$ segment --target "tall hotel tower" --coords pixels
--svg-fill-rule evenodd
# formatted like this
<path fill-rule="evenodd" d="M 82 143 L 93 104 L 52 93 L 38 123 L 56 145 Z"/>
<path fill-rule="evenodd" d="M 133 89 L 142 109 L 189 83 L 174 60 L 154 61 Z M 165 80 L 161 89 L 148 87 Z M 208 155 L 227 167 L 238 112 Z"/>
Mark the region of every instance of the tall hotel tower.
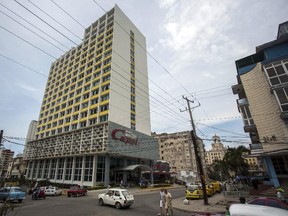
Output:
<path fill-rule="evenodd" d="M 26 177 L 39 180 L 48 179 L 52 182 L 90 186 L 101 184 L 118 183 L 122 180 L 129 182 L 141 178 L 142 171 L 150 171 L 153 181 L 152 168 L 154 160 L 158 159 L 158 144 L 151 136 L 148 80 L 146 46 L 146 41 L 144 36 L 119 8 L 116 4 L 115 7 L 104 15 L 85 30 L 83 42 L 77 47 L 71 49 L 52 64 L 43 99 L 37 127 L 36 140 L 27 143 L 25 154 L 25 158 L 28 162 Z"/>

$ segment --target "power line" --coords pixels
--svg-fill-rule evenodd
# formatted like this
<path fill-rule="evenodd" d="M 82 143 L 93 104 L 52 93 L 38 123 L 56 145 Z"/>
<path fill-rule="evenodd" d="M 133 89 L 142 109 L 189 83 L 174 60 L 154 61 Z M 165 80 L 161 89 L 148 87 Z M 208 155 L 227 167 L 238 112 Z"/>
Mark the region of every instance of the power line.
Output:
<path fill-rule="evenodd" d="M 13 18 L 4 12 L 2 11 L 0 11 L 2 13 L 14 21 L 20 25 L 33 33 L 42 39 L 58 49 L 63 52 L 65 52 L 64 50 L 58 47 L 43 37 L 29 28 L 24 25 Z"/>
<path fill-rule="evenodd" d="M 45 14 L 53 20 L 64 28 L 76 37 L 82 41 L 82 38 L 79 37 L 65 26 L 65 25 L 62 24 L 54 18 L 47 13 L 34 3 L 30 0 L 27 1 L 29 2 Z"/>
<path fill-rule="evenodd" d="M 84 26 L 79 22 L 75 19 L 67 12 L 54 1 L 52 0 L 50 1 L 53 3 L 66 14 L 81 26 L 85 29 L 85 26 Z"/>
<path fill-rule="evenodd" d="M 14 63 L 26 68 L 27 69 L 31 70 L 31 71 L 36 73 L 40 75 L 46 77 L 44 78 L 48 78 L 48 76 L 37 71 L 27 66 L 25 66 L 25 65 L 10 58 L 0 53 L 0 56 L 13 62 Z"/>
<path fill-rule="evenodd" d="M 6 31 L 18 38 L 23 41 L 27 43 L 35 48 L 48 55 L 56 60 L 57 58 L 47 52 L 33 44 L 26 40 L 14 33 L 5 28 L 6 27 L 0 26 L 0 28 L 1 28 Z"/>
<path fill-rule="evenodd" d="M 35 16 L 47 25 L 53 29 L 67 39 L 77 46 L 79 44 L 77 44 L 61 32 L 55 28 L 51 25 L 36 14 L 32 11 L 20 3 L 16 0 L 14 0 L 14 1 L 26 10 Z"/>
<path fill-rule="evenodd" d="M 25 19 L 21 16 L 16 13 L 4 5 L 0 2 L 1 7 L 2 6 L 18 17 L 20 18 L 35 28 L 44 34 L 58 43 L 64 47 L 68 49 L 70 48 L 68 47 L 62 43 L 51 36 L 36 26 L 30 22 L 26 19 Z"/>

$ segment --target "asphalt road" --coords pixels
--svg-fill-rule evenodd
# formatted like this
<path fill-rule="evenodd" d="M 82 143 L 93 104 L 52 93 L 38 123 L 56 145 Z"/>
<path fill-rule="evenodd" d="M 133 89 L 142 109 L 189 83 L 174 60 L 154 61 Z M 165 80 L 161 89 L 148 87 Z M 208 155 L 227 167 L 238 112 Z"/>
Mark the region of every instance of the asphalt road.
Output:
<path fill-rule="evenodd" d="M 88 196 L 76 197 L 68 197 L 63 195 L 56 197 L 48 197 L 44 200 L 32 200 L 31 196 L 28 196 L 19 206 L 12 211 L 7 214 L 7 216 L 66 216 L 136 216 L 144 216 L 157 215 L 159 212 L 159 191 L 149 191 L 141 193 L 135 193 L 134 197 L 135 201 L 133 205 L 128 209 L 122 209 L 118 210 L 113 206 L 99 206 L 98 203 L 97 197 L 100 192 L 94 192 L 88 192 Z M 184 192 L 183 188 L 178 188 L 169 190 L 173 197 L 175 198 L 184 196 Z M 179 216 L 186 216 L 191 215 L 191 213 L 183 212 L 174 209 L 174 215 Z"/>

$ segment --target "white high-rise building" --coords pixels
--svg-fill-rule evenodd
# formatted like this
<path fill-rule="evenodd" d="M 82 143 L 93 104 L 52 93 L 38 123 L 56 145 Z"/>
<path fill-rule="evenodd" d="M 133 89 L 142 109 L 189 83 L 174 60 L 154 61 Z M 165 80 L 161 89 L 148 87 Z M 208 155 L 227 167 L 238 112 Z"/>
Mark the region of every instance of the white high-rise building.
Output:
<path fill-rule="evenodd" d="M 32 120 L 30 123 L 28 130 L 27 136 L 26 139 L 27 141 L 31 141 L 36 139 L 37 126 L 37 122 L 36 120 Z"/>
<path fill-rule="evenodd" d="M 101 183 L 119 182 L 122 178 L 127 181 L 141 177 L 139 169 L 152 171 L 153 161 L 158 159 L 157 148 L 157 143 L 151 136 L 148 80 L 146 47 L 146 41 L 144 36 L 120 9 L 117 5 L 87 28 L 84 33 L 83 42 L 63 55 L 52 64 L 44 95 L 37 127 L 36 140 L 28 143 L 25 153 L 25 157 L 28 161 L 27 177 L 35 179 L 49 179 L 55 182 L 79 184 L 91 186 Z"/>

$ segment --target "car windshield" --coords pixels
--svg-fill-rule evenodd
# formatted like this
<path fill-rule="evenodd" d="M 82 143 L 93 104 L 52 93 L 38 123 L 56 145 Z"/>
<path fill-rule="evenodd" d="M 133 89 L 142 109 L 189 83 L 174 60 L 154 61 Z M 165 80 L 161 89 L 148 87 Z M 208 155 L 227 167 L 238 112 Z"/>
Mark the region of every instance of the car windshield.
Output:
<path fill-rule="evenodd" d="M 196 190 L 198 187 L 199 186 L 188 186 L 187 190 L 192 191 Z"/>
<path fill-rule="evenodd" d="M 124 196 L 125 198 L 128 194 L 129 195 L 131 194 L 127 191 L 122 191 L 122 193 Z"/>

